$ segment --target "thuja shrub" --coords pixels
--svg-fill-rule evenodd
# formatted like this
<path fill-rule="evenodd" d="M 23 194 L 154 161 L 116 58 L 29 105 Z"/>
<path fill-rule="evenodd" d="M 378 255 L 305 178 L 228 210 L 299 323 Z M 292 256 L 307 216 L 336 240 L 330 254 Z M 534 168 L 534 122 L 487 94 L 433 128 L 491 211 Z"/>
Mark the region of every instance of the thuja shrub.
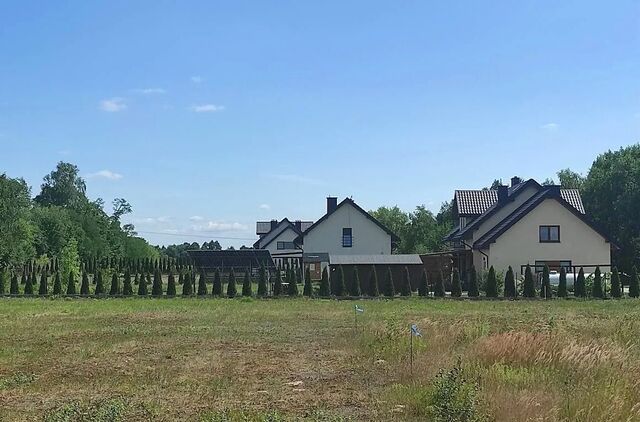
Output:
<path fill-rule="evenodd" d="M 4 295 L 6 290 L 6 287 L 8 279 L 8 271 L 3 269 L 4 270 L 0 270 L 0 295 Z"/>
<path fill-rule="evenodd" d="M 66 294 L 69 295 L 75 295 L 76 293 L 76 287 L 74 275 L 72 271 L 69 272 L 69 273 L 67 285 L 67 289 Z"/>
<path fill-rule="evenodd" d="M 620 276 L 618 271 L 616 267 L 614 267 L 612 271 L 611 278 L 611 296 L 615 298 L 620 298 L 622 294 L 621 286 L 620 281 Z"/>
<path fill-rule="evenodd" d="M 137 292 L 139 296 L 147 296 L 148 294 L 147 286 L 146 282 L 146 278 L 144 273 L 142 273 L 139 278 L 138 276 L 135 277 L 139 280 L 138 287 L 138 292 Z"/>
<path fill-rule="evenodd" d="M 214 280 L 212 290 L 212 295 L 217 296 L 222 296 L 223 292 L 222 282 L 221 279 L 221 275 L 219 269 L 216 269 L 214 273 Z"/>
<path fill-rule="evenodd" d="M 578 274 L 577 278 L 574 283 L 574 295 L 577 297 L 586 297 L 587 295 L 586 288 L 586 284 L 584 272 L 583 268 L 581 267 Z"/>
<path fill-rule="evenodd" d="M 81 295 L 89 295 L 89 278 L 87 273 L 85 270 L 82 275 L 82 279 L 81 283 L 80 292 Z"/>
<path fill-rule="evenodd" d="M 18 276 L 14 273 L 11 278 L 10 285 L 10 293 L 11 295 L 15 295 L 19 294 L 19 285 Z"/>
<path fill-rule="evenodd" d="M 171 271 L 170 269 L 168 277 L 168 281 L 166 295 L 170 297 L 172 297 L 176 296 L 176 286 L 175 277 L 172 269 Z"/>
<path fill-rule="evenodd" d="M 344 270 L 342 265 L 339 265 L 337 270 L 335 272 L 336 277 L 335 278 L 334 288 L 332 292 L 335 296 L 344 296 L 346 292 L 345 279 Z"/>
<path fill-rule="evenodd" d="M 523 297 L 530 298 L 534 298 L 536 294 L 532 271 L 530 265 L 526 265 L 525 274 L 523 286 Z"/>
<path fill-rule="evenodd" d="M 498 297 L 497 284 L 497 280 L 495 270 L 493 266 L 491 266 L 488 273 L 487 277 L 486 288 L 486 297 L 493 298 Z"/>
<path fill-rule="evenodd" d="M 58 270 L 55 275 L 54 281 L 53 292 L 54 295 L 60 295 L 62 292 L 62 285 L 61 280 L 60 273 Z"/>
<path fill-rule="evenodd" d="M 462 291 L 461 282 L 458 269 L 457 268 L 453 268 L 452 275 L 452 283 L 451 296 L 454 297 L 461 297 L 462 295 Z"/>
<path fill-rule="evenodd" d="M 191 274 L 189 272 L 185 272 L 184 277 L 183 275 L 182 296 L 185 297 L 189 297 L 193 295 L 193 286 L 191 278 Z"/>
<path fill-rule="evenodd" d="M 402 272 L 402 277 L 401 290 L 400 292 L 401 296 L 411 296 L 411 288 L 409 271 L 407 267 L 405 266 Z"/>
<path fill-rule="evenodd" d="M 114 296 L 118 295 L 120 293 L 119 282 L 119 275 L 117 271 L 114 271 L 112 275 L 111 284 L 110 288 L 109 295 Z"/>
<path fill-rule="evenodd" d="M 243 281 L 242 290 L 242 296 L 245 297 L 251 297 L 252 295 L 252 282 L 250 273 L 248 269 L 245 272 Z"/>
<path fill-rule="evenodd" d="M 603 292 L 602 279 L 601 272 L 599 267 L 596 267 L 594 277 L 594 281 L 592 287 L 592 296 L 595 298 L 603 298 L 604 296 Z"/>
<path fill-rule="evenodd" d="M 123 281 L 123 290 L 122 292 L 124 296 L 131 296 L 133 293 L 133 289 L 130 270 L 127 268 L 125 271 Z"/>
<path fill-rule="evenodd" d="M 629 296 L 633 298 L 636 298 L 640 297 L 640 282 L 638 274 L 637 268 L 634 266 L 632 270 L 630 282 L 629 287 Z"/>
<path fill-rule="evenodd" d="M 550 271 L 548 265 L 545 264 L 543 268 L 542 282 L 541 287 L 540 296 L 543 298 L 551 298 L 552 296 L 552 291 L 550 281 Z"/>
<path fill-rule="evenodd" d="M 24 295 L 33 295 L 33 289 L 34 279 L 35 277 L 33 271 L 27 278 L 24 288 Z"/>
<path fill-rule="evenodd" d="M 478 276 L 476 270 L 474 266 L 472 266 L 469 275 L 468 297 L 478 297 L 479 295 Z"/>
<path fill-rule="evenodd" d="M 517 294 L 516 291 L 515 279 L 514 272 L 511 266 L 509 266 L 505 276 L 504 295 L 505 298 L 515 298 Z"/>
<path fill-rule="evenodd" d="M 303 291 L 303 295 L 307 297 L 312 297 L 313 295 L 313 288 L 310 269 L 308 266 L 305 271 L 304 286 Z"/>
<path fill-rule="evenodd" d="M 237 294 L 237 289 L 236 285 L 235 274 L 233 268 L 232 268 L 228 275 L 227 292 L 227 297 L 232 298 L 234 298 Z"/>
<path fill-rule="evenodd" d="M 155 269 L 153 279 L 152 286 L 152 290 L 151 292 L 152 296 L 156 297 L 160 297 L 164 294 L 163 289 L 162 279 L 162 275 L 159 269 Z"/>
<path fill-rule="evenodd" d="M 103 274 L 102 272 L 99 268 L 95 276 L 96 280 L 95 295 L 100 295 L 105 294 L 105 289 L 103 279 Z"/>
<path fill-rule="evenodd" d="M 327 297 L 331 295 L 329 279 L 327 267 L 325 267 L 322 272 L 322 276 L 319 288 L 319 296 L 322 297 Z"/>
<path fill-rule="evenodd" d="M 261 263 L 261 264 L 259 272 L 258 289 L 257 293 L 258 297 L 266 297 L 268 293 L 267 278 L 267 272 L 264 263 Z"/>
<path fill-rule="evenodd" d="M 351 296 L 357 297 L 361 296 L 362 292 L 361 284 L 358 267 L 359 266 L 355 265 L 353 271 L 353 273 L 351 285 L 351 293 L 350 291 Z"/>
<path fill-rule="evenodd" d="M 380 295 L 379 290 L 379 284 L 377 272 L 375 265 L 372 265 L 371 268 L 369 279 L 368 290 L 368 295 L 372 297 L 377 297 Z"/>
<path fill-rule="evenodd" d="M 390 297 L 394 297 L 395 295 L 395 287 L 392 272 L 391 267 L 387 267 L 386 275 L 385 278 L 384 282 L 383 291 L 384 296 Z"/>
<path fill-rule="evenodd" d="M 273 288 L 273 295 L 277 297 L 278 296 L 282 295 L 282 287 L 283 289 L 282 281 L 281 270 L 276 270 L 276 277 L 275 282 Z"/>
<path fill-rule="evenodd" d="M 434 296 L 437 297 L 445 297 L 445 289 L 443 280 L 443 276 L 441 272 L 436 272 L 435 278 L 434 289 Z"/>
<path fill-rule="evenodd" d="M 206 282 L 206 275 L 204 271 L 201 271 L 199 277 L 197 293 L 198 296 L 206 296 L 208 293 Z"/>
<path fill-rule="evenodd" d="M 559 276 L 558 293 L 557 292 L 558 297 L 562 298 L 566 298 L 568 294 L 567 285 L 567 280 L 566 271 L 564 267 L 561 267 Z"/>
<path fill-rule="evenodd" d="M 38 295 L 47 295 L 48 293 L 48 279 L 46 271 L 43 271 L 41 275 L 39 289 L 38 293 L 40 294 Z"/>
<path fill-rule="evenodd" d="M 426 271 L 423 269 L 420 279 L 419 285 L 418 288 L 418 295 L 422 297 L 424 297 L 428 296 L 429 292 L 428 281 Z"/>
<path fill-rule="evenodd" d="M 289 271 L 288 284 L 288 295 L 293 297 L 298 296 L 299 293 L 297 285 L 296 276 L 294 271 L 293 269 Z"/>

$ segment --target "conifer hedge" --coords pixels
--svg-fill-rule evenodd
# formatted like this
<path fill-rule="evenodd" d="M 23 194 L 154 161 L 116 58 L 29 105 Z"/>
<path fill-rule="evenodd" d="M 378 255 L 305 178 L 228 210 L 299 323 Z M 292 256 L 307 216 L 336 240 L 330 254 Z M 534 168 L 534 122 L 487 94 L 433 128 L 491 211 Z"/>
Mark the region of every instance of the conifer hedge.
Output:
<path fill-rule="evenodd" d="M 130 270 L 127 268 L 125 271 L 123 281 L 123 287 L 122 294 L 125 296 L 131 296 L 133 293 L 133 289 Z"/>
<path fill-rule="evenodd" d="M 536 294 L 532 271 L 530 265 L 526 265 L 525 274 L 523 288 L 523 297 L 530 298 L 534 298 Z"/>
<path fill-rule="evenodd" d="M 372 265 L 369 279 L 368 290 L 368 295 L 372 297 L 377 297 L 380 295 L 379 290 L 379 284 L 377 272 L 375 265 Z"/>
<path fill-rule="evenodd" d="M 18 276 L 15 274 L 13 274 L 11 278 L 10 285 L 10 293 L 11 295 L 15 295 L 19 294 L 19 287 Z"/>
<path fill-rule="evenodd" d="M 70 271 L 69 274 L 67 284 L 67 289 L 66 294 L 69 295 L 75 295 L 76 293 L 76 288 L 74 275 L 72 271 Z"/>
<path fill-rule="evenodd" d="M 322 272 L 322 276 L 321 281 L 319 288 L 319 296 L 322 297 L 327 297 L 331 295 L 329 277 L 327 267 L 325 267 Z"/>
<path fill-rule="evenodd" d="M 407 267 L 405 266 L 402 272 L 402 280 L 400 292 L 401 296 L 405 296 L 406 297 L 411 296 L 412 293 L 411 288 L 409 271 Z"/>
<path fill-rule="evenodd" d="M 175 297 L 176 295 L 176 283 L 174 274 L 173 270 L 170 270 L 169 273 L 168 277 L 168 281 L 166 295 L 169 297 Z"/>
<path fill-rule="evenodd" d="M 110 296 L 115 296 L 120 294 L 119 277 L 118 270 L 114 271 L 112 275 L 110 288 L 109 293 Z"/>
<path fill-rule="evenodd" d="M 362 291 L 361 284 L 358 267 L 359 266 L 355 265 L 353 270 L 353 274 L 351 284 L 351 290 L 350 292 L 351 296 L 358 297 L 362 295 Z"/>
<path fill-rule="evenodd" d="M 34 272 L 33 271 L 27 278 L 26 280 L 23 294 L 26 295 L 33 295 L 34 274 Z"/>
<path fill-rule="evenodd" d="M 102 271 L 99 268 L 95 276 L 96 281 L 95 294 L 97 295 L 101 295 L 105 293 L 105 289 L 104 287 Z"/>
<path fill-rule="evenodd" d="M 561 267 L 560 270 L 559 278 L 558 291 L 558 297 L 565 298 L 568 296 L 567 284 L 566 271 L 564 267 Z"/>
<path fill-rule="evenodd" d="M 146 277 L 144 273 L 143 273 L 138 277 L 136 274 L 136 280 L 137 278 L 139 282 L 138 285 L 138 292 L 137 292 L 139 296 L 147 296 L 148 294 L 147 286 L 146 281 Z"/>
<path fill-rule="evenodd" d="M 61 279 L 59 271 L 57 272 L 56 272 L 54 281 L 53 292 L 54 295 L 60 295 L 62 292 L 62 288 Z"/>
<path fill-rule="evenodd" d="M 80 292 L 81 295 L 88 295 L 90 294 L 89 287 L 89 280 L 88 275 L 86 271 L 84 271 L 82 275 L 82 279 L 81 283 Z"/>
<path fill-rule="evenodd" d="M 434 285 L 434 296 L 437 297 L 445 297 L 445 289 L 444 285 L 443 276 L 441 272 L 436 272 L 435 280 Z"/>
<path fill-rule="evenodd" d="M 267 272 L 264 263 L 261 263 L 259 272 L 258 289 L 257 293 L 258 297 L 265 297 L 268 295 L 267 276 Z"/>
<path fill-rule="evenodd" d="M 216 268 L 215 272 L 214 273 L 214 280 L 212 290 L 212 295 L 215 296 L 222 296 L 223 294 L 223 290 L 220 271 Z"/>
<path fill-rule="evenodd" d="M 310 269 L 308 266 L 305 271 L 304 286 L 303 291 L 303 295 L 307 297 L 312 297 L 313 295 L 313 288 Z"/>
<path fill-rule="evenodd" d="M 382 292 L 384 296 L 389 297 L 394 297 L 395 295 L 395 287 L 392 272 L 391 267 L 387 267 L 387 269 L 383 287 Z"/>
<path fill-rule="evenodd" d="M 296 277 L 295 273 L 293 269 L 288 270 L 288 285 L 287 292 L 289 296 L 294 296 L 292 297 L 298 296 L 299 293 L 297 285 Z"/>
<path fill-rule="evenodd" d="M 593 284 L 592 287 L 592 296 L 595 298 L 603 298 L 604 296 L 601 272 L 599 267 L 596 267 L 595 271 Z"/>
<path fill-rule="evenodd" d="M 493 298 L 498 297 L 497 280 L 495 270 L 493 266 L 491 266 L 488 273 L 486 282 L 485 291 L 486 297 Z"/>
<path fill-rule="evenodd" d="M 48 293 L 48 279 L 46 271 L 43 271 L 41 275 L 39 289 L 38 293 L 40 294 L 38 295 L 47 295 Z"/>
<path fill-rule="evenodd" d="M 635 266 L 632 269 L 630 282 L 629 289 L 629 296 L 633 298 L 637 298 L 640 297 L 640 282 L 637 269 Z"/>
<path fill-rule="evenodd" d="M 511 266 L 509 266 L 505 276 L 504 293 L 504 298 L 515 298 L 517 294 L 515 282 L 515 278 L 513 270 Z"/>
<path fill-rule="evenodd" d="M 552 296 L 552 291 L 550 281 L 550 271 L 548 265 L 545 264 L 543 268 L 542 281 L 540 293 L 540 297 L 543 298 L 551 298 Z"/>
<path fill-rule="evenodd" d="M 611 278 L 611 296 L 614 298 L 620 298 L 622 295 L 622 293 L 620 281 L 620 276 L 618 271 L 616 267 L 614 267 L 612 271 Z"/>
<path fill-rule="evenodd" d="M 474 266 L 472 266 L 469 275 L 468 297 L 478 297 L 479 295 L 479 288 L 477 280 L 477 274 L 476 270 Z"/>
<path fill-rule="evenodd" d="M 418 295 L 422 297 L 427 297 L 429 293 L 428 281 L 427 277 L 426 270 L 423 269 L 421 276 L 420 281 L 418 288 Z"/>
<path fill-rule="evenodd" d="M 193 295 L 193 286 L 191 278 L 191 273 L 187 271 L 188 272 L 185 272 L 183 277 L 182 294 L 183 297 L 189 297 Z"/>
<path fill-rule="evenodd" d="M 452 281 L 451 296 L 454 297 L 461 297 L 462 295 L 462 291 L 461 282 L 458 269 L 457 268 L 453 268 L 452 275 Z"/>
<path fill-rule="evenodd" d="M 252 281 L 250 273 L 248 269 L 245 271 L 244 278 L 242 288 L 242 296 L 245 297 L 251 297 L 252 295 Z"/>
<path fill-rule="evenodd" d="M 578 274 L 577 278 L 574 283 L 574 295 L 577 297 L 585 297 L 587 296 L 585 279 L 584 272 L 583 268 L 581 267 Z"/>
<path fill-rule="evenodd" d="M 201 271 L 199 277 L 197 293 L 198 296 L 206 296 L 208 293 L 206 282 L 206 275 L 204 271 Z"/>
<path fill-rule="evenodd" d="M 234 298 L 237 294 L 237 289 L 236 285 L 235 274 L 233 268 L 232 268 L 228 276 L 227 293 L 227 297 L 232 298 Z"/>
<path fill-rule="evenodd" d="M 339 265 L 337 270 L 335 272 L 336 277 L 332 277 L 335 281 L 334 286 L 332 290 L 332 294 L 339 297 L 344 296 L 346 292 L 345 283 L 345 276 L 343 266 Z"/>
<path fill-rule="evenodd" d="M 273 289 L 273 295 L 276 297 L 282 295 L 282 281 L 281 270 L 277 269 L 279 270 L 276 270 L 276 277 Z"/>

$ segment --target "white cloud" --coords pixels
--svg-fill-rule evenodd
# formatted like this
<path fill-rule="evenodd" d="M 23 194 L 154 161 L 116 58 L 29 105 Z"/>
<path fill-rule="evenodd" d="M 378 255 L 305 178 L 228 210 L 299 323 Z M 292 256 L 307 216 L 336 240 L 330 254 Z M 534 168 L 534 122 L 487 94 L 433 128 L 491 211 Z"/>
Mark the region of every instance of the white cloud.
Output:
<path fill-rule="evenodd" d="M 204 221 L 204 217 L 196 215 L 195 216 L 191 216 L 189 219 L 190 221 L 197 222 Z"/>
<path fill-rule="evenodd" d="M 205 224 L 199 225 L 195 225 L 191 227 L 192 230 L 198 232 L 217 232 L 240 231 L 244 231 L 248 230 L 248 226 L 244 224 L 237 222 L 225 222 L 213 221 L 209 221 Z"/>
<path fill-rule="evenodd" d="M 271 175 L 271 177 L 279 181 L 286 182 L 301 184 L 314 185 L 324 185 L 324 182 L 321 180 L 307 177 L 295 174 L 277 174 L 275 175 Z"/>
<path fill-rule="evenodd" d="M 259 209 L 264 210 L 270 210 L 271 208 L 269 204 L 260 204 L 258 207 Z"/>
<path fill-rule="evenodd" d="M 197 75 L 195 76 L 191 76 L 190 80 L 194 83 L 198 84 L 202 82 L 204 80 L 201 76 L 197 76 Z"/>
<path fill-rule="evenodd" d="M 195 105 L 189 108 L 194 112 L 198 113 L 213 112 L 219 112 L 224 110 L 226 108 L 223 106 L 216 105 L 212 104 L 204 104 L 200 105 Z"/>
<path fill-rule="evenodd" d="M 100 107 L 103 111 L 110 112 L 117 112 L 125 110 L 127 107 L 127 105 L 124 98 L 115 97 L 108 99 L 102 100 L 100 103 Z"/>
<path fill-rule="evenodd" d="M 155 225 L 168 223 L 171 221 L 171 217 L 167 216 L 161 216 L 157 217 L 141 217 L 133 218 L 131 219 L 132 223 L 136 224 L 151 225 Z"/>
<path fill-rule="evenodd" d="M 557 123 L 550 122 L 541 126 L 542 129 L 548 131 L 552 132 L 558 130 L 559 126 Z"/>
<path fill-rule="evenodd" d="M 86 178 L 102 178 L 110 180 L 119 180 L 123 178 L 123 175 L 109 170 L 104 169 L 106 170 L 101 170 L 97 172 L 88 174 L 87 173 Z"/>
<path fill-rule="evenodd" d="M 162 88 L 141 88 L 139 89 L 134 89 L 133 92 L 140 94 L 146 95 L 161 94 L 165 94 L 166 90 Z"/>

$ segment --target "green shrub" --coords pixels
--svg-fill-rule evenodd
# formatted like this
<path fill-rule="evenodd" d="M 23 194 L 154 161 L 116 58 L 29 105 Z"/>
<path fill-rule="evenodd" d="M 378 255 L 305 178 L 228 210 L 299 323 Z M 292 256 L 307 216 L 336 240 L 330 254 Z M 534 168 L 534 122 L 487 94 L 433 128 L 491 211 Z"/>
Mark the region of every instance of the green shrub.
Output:
<path fill-rule="evenodd" d="M 95 294 L 97 295 L 101 295 L 105 293 L 105 289 L 104 287 L 102 271 L 99 268 L 95 276 L 96 280 Z"/>
<path fill-rule="evenodd" d="M 350 292 L 351 296 L 358 297 L 362 295 L 361 283 L 359 273 L 358 266 L 354 264 L 353 273 L 353 274 L 350 286 L 351 287 L 351 291 Z"/>
<path fill-rule="evenodd" d="M 260 267 L 258 285 L 258 289 L 257 293 L 258 297 L 265 297 L 268 295 L 267 276 L 267 272 L 264 263 L 261 263 Z"/>
<path fill-rule="evenodd" d="M 292 269 L 288 271 L 288 285 L 287 292 L 289 296 L 298 296 L 299 293 L 296 280 L 296 276 L 294 270 Z"/>
<path fill-rule="evenodd" d="M 117 271 L 118 270 L 114 271 L 112 275 L 111 284 L 110 288 L 109 295 L 114 296 L 118 295 L 120 292 L 119 279 L 119 275 Z"/>
<path fill-rule="evenodd" d="M 525 274 L 523 288 L 523 296 L 529 298 L 534 298 L 536 295 L 535 286 L 532 271 L 530 265 L 527 264 L 525 271 Z"/>
<path fill-rule="evenodd" d="M 574 283 L 574 295 L 577 297 L 586 297 L 587 295 L 586 288 L 586 284 L 583 267 L 581 267 L 578 274 L 577 278 Z"/>
<path fill-rule="evenodd" d="M 6 288 L 7 283 L 9 275 L 7 269 L 2 269 L 4 270 L 0 270 L 0 296 L 5 294 Z"/>
<path fill-rule="evenodd" d="M 418 295 L 424 297 L 428 296 L 429 292 L 428 281 L 426 271 L 423 269 L 421 276 L 420 281 L 418 288 Z"/>
<path fill-rule="evenodd" d="M 278 296 L 282 295 L 282 281 L 281 270 L 277 269 L 279 270 L 276 270 L 276 277 L 273 289 L 273 295 L 277 297 Z"/>
<path fill-rule="evenodd" d="M 43 271 L 41 275 L 39 289 L 39 295 L 47 295 L 48 293 L 48 279 L 46 271 Z"/>
<path fill-rule="evenodd" d="M 552 291 L 550 281 L 550 271 L 548 265 L 545 264 L 543 268 L 542 281 L 540 293 L 540 297 L 543 298 L 551 298 L 552 296 Z"/>
<path fill-rule="evenodd" d="M 601 272 L 599 267 L 596 267 L 595 271 L 593 284 L 592 287 L 592 296 L 595 298 L 603 298 L 604 296 L 602 282 L 602 277 Z"/>
<path fill-rule="evenodd" d="M 56 272 L 54 280 L 53 293 L 55 295 L 60 295 L 62 292 L 62 287 L 60 273 Z"/>
<path fill-rule="evenodd" d="M 242 288 L 242 296 L 245 297 L 251 297 L 252 295 L 252 281 L 250 273 L 248 269 L 245 271 L 244 278 Z"/>
<path fill-rule="evenodd" d="M 184 275 L 182 270 L 179 271 L 178 283 L 179 285 L 183 285 L 184 281 Z"/>
<path fill-rule="evenodd" d="M 176 295 L 176 283 L 174 273 L 172 269 L 170 271 L 169 269 L 168 282 L 166 294 L 169 297 L 175 297 Z"/>
<path fill-rule="evenodd" d="M 476 270 L 474 266 L 472 266 L 469 275 L 468 297 L 478 297 L 479 295 L 479 290 L 477 277 L 478 277 Z"/>
<path fill-rule="evenodd" d="M 24 289 L 24 295 L 33 295 L 33 288 L 35 276 L 33 271 L 27 278 Z"/>
<path fill-rule="evenodd" d="M 443 276 L 441 272 L 436 272 L 436 274 L 434 284 L 434 296 L 437 297 L 445 297 L 445 289 L 444 285 Z"/>
<path fill-rule="evenodd" d="M 368 295 L 372 297 L 378 297 L 380 293 L 379 292 L 379 283 L 377 273 L 377 269 L 376 271 L 375 265 L 372 265 L 369 280 L 368 291 Z"/>
<path fill-rule="evenodd" d="M 509 266 L 505 278 L 504 297 L 509 298 L 516 298 L 517 292 L 515 282 L 515 278 L 513 270 L 511 266 Z"/>
<path fill-rule="evenodd" d="M 406 297 L 411 296 L 412 292 L 411 287 L 410 277 L 408 268 L 405 266 L 403 269 L 402 274 L 402 278 L 401 282 L 400 291 L 401 296 L 405 296 Z"/>
<path fill-rule="evenodd" d="M 21 279 L 21 285 L 26 285 L 28 276 L 26 272 L 23 271 Z"/>
<path fill-rule="evenodd" d="M 634 266 L 632 270 L 630 282 L 629 287 L 629 296 L 633 298 L 636 298 L 640 297 L 640 282 L 638 274 L 637 268 Z"/>
<path fill-rule="evenodd" d="M 452 275 L 452 281 L 451 296 L 454 297 L 461 297 L 462 295 L 462 291 L 461 282 L 458 269 L 457 268 L 453 268 Z"/>
<path fill-rule="evenodd" d="M 319 288 L 319 296 L 322 297 L 327 297 L 331 295 L 329 279 L 327 267 L 325 267 L 322 272 L 322 276 L 321 281 Z"/>
<path fill-rule="evenodd" d="M 76 287 L 74 275 L 73 271 L 70 271 L 69 274 L 68 278 L 66 294 L 69 295 L 75 295 L 76 293 Z"/>
<path fill-rule="evenodd" d="M 467 379 L 459 361 L 458 359 L 458 364 L 449 371 L 441 370 L 433 383 L 432 390 L 429 399 L 429 406 L 432 420 L 438 422 L 478 422 L 485 419 L 479 410 L 478 395 L 478 384 Z"/>
<path fill-rule="evenodd" d="M 189 297 L 193 295 L 193 286 L 191 278 L 192 276 L 190 272 L 186 271 L 183 276 L 182 295 L 184 297 Z"/>
<path fill-rule="evenodd" d="M 88 275 L 86 271 L 85 270 L 82 274 L 80 293 L 82 295 L 88 295 L 90 294 L 89 287 L 89 279 Z"/>
<path fill-rule="evenodd" d="M 237 294 L 237 289 L 234 270 L 232 268 L 228 275 L 227 292 L 227 297 L 232 298 L 234 298 Z"/>
<path fill-rule="evenodd" d="M 393 277 L 391 267 L 387 267 L 387 271 L 386 274 L 382 291 L 383 295 L 389 297 L 394 297 L 395 295 L 395 289 Z"/>
<path fill-rule="evenodd" d="M 147 286 L 146 281 L 146 277 L 144 273 L 143 273 L 139 275 L 139 278 L 137 274 L 136 278 L 139 282 L 138 287 L 138 295 L 141 296 L 147 296 L 148 294 Z"/>
<path fill-rule="evenodd" d="M 615 298 L 620 298 L 622 294 L 622 291 L 620 281 L 620 276 L 618 271 L 616 267 L 615 266 L 612 270 L 611 279 L 611 296 Z"/>
<path fill-rule="evenodd" d="M 567 286 L 566 269 L 562 266 L 560 269 L 559 279 L 558 290 L 558 294 L 557 292 L 558 297 L 564 298 L 568 296 Z"/>
<path fill-rule="evenodd" d="M 303 295 L 307 297 L 312 297 L 313 295 L 313 287 L 312 283 L 310 270 L 308 266 L 305 271 L 305 277 L 304 282 Z"/>
<path fill-rule="evenodd" d="M 197 293 L 198 296 L 205 296 L 208 294 L 206 282 L 206 275 L 204 271 L 201 271 L 199 277 Z"/>
<path fill-rule="evenodd" d="M 124 296 L 131 296 L 133 293 L 133 289 L 130 270 L 127 268 L 125 271 L 124 275 L 123 284 L 123 290 L 122 292 Z"/>
<path fill-rule="evenodd" d="M 338 265 L 338 269 L 335 272 L 336 277 L 331 277 L 334 281 L 334 286 L 331 292 L 336 296 L 341 297 L 346 295 L 345 277 L 344 270 L 342 265 Z"/>
<path fill-rule="evenodd" d="M 223 289 L 222 285 L 221 276 L 219 269 L 216 269 L 214 273 L 214 278 L 212 290 L 212 295 L 215 296 L 222 296 L 223 294 Z"/>
<path fill-rule="evenodd" d="M 488 273 L 485 291 L 486 297 L 493 298 L 498 297 L 497 284 L 497 280 L 495 270 L 493 266 L 491 266 Z"/>

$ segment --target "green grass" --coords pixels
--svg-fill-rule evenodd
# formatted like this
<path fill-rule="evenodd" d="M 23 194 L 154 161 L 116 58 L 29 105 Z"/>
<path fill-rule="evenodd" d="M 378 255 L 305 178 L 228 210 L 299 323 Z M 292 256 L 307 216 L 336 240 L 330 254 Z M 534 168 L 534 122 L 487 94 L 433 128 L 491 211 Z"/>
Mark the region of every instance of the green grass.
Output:
<path fill-rule="evenodd" d="M 294 420 L 330 421 L 349 420 L 435 420 L 442 411 L 434 398 L 443 396 L 435 380 L 440 370 L 449 371 L 458 362 L 468 388 L 477 388 L 474 412 L 486 420 L 578 420 L 640 420 L 640 367 L 640 300 L 579 301 L 575 300 L 527 301 L 382 300 L 357 302 L 366 309 L 354 327 L 353 301 L 289 299 L 273 300 L 239 299 L 90 299 L 0 298 L 0 420 L 104 420 L 285 421 Z M 418 323 L 424 337 L 414 340 L 415 351 L 413 372 L 408 365 L 409 323 Z"/>

